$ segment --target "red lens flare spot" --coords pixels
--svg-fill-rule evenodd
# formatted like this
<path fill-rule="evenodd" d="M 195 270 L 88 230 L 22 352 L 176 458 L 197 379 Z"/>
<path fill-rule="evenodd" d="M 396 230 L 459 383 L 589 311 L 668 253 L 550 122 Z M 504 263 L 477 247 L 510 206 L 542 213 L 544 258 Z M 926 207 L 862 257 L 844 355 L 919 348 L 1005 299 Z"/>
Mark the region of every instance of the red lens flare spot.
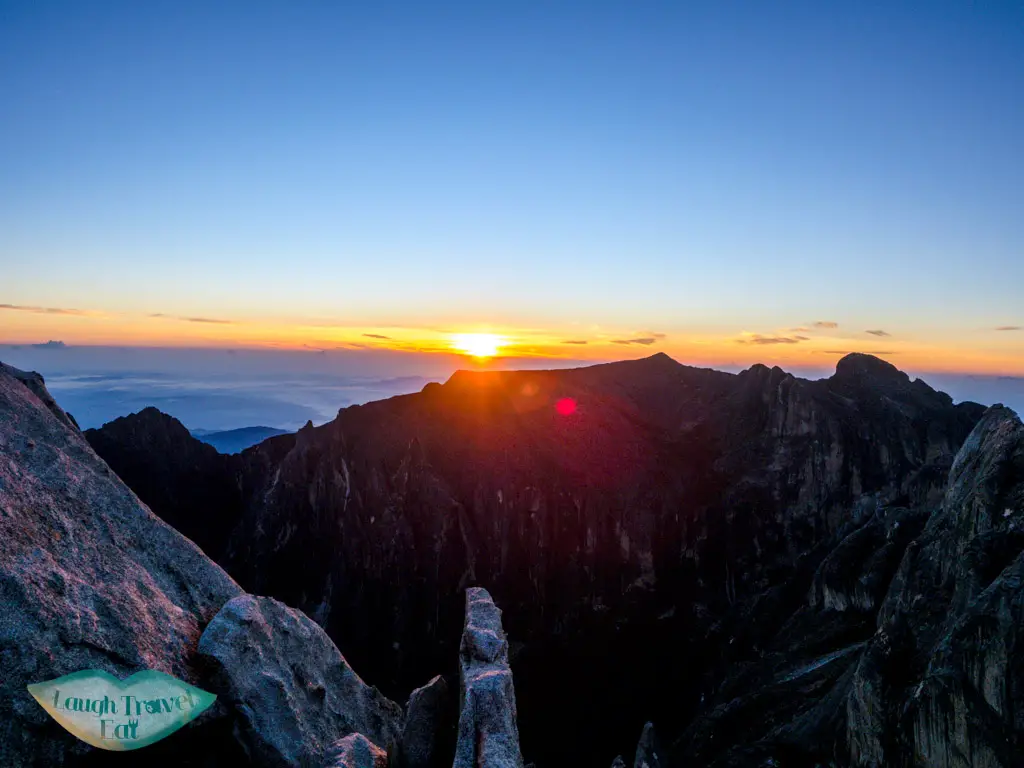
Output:
<path fill-rule="evenodd" d="M 562 416 L 568 416 L 572 414 L 576 411 L 577 405 L 575 400 L 571 398 L 561 398 L 556 402 L 555 407 L 558 414 Z"/>

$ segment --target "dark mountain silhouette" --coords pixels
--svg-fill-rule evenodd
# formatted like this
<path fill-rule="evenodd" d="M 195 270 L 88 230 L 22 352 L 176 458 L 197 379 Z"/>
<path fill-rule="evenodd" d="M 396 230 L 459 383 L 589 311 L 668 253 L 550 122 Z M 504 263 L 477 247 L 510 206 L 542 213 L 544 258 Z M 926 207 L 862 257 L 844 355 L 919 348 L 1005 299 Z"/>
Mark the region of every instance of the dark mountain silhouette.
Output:
<path fill-rule="evenodd" d="M 221 457 L 212 487 L 227 492 L 220 519 L 237 521 L 225 548 L 211 552 L 246 589 L 299 607 L 320 623 L 352 662 L 389 695 L 400 698 L 437 672 L 454 673 L 465 586 L 485 585 L 503 608 L 516 680 L 523 753 L 538 765 L 603 764 L 631 750 L 646 721 L 653 721 L 677 764 L 706 764 L 731 757 L 730 749 L 793 750 L 808 759 L 848 748 L 845 708 L 836 705 L 820 720 L 794 722 L 830 696 L 846 702 L 835 682 L 863 652 L 876 632 L 874 615 L 908 547 L 943 500 L 955 454 L 986 409 L 973 403 L 960 404 L 871 355 L 847 355 L 829 379 L 809 381 L 760 365 L 736 375 L 684 366 L 661 354 L 641 360 L 559 371 L 457 372 L 444 384 L 429 384 L 419 393 L 342 409 L 330 424 L 267 440 L 235 457 Z M 186 509 L 176 499 L 175 463 L 143 442 L 132 446 L 136 472 L 164 480 L 148 489 L 124 477 L 156 511 L 166 507 L 186 533 L 216 511 Z M 748 709 L 719 711 L 723 698 L 765 683 L 764 660 L 788 670 L 790 689 L 767 689 Z M 118 439 L 102 444 L 89 436 L 98 452 L 119 463 Z"/>
<path fill-rule="evenodd" d="M 224 550 L 229 535 L 241 515 L 241 499 L 236 478 L 240 467 L 237 457 L 220 454 L 214 447 L 194 438 L 180 422 L 150 406 L 130 416 L 118 418 L 99 429 L 88 429 L 83 433 L 92 447 L 156 514 L 194 542 L 215 560 Z"/>

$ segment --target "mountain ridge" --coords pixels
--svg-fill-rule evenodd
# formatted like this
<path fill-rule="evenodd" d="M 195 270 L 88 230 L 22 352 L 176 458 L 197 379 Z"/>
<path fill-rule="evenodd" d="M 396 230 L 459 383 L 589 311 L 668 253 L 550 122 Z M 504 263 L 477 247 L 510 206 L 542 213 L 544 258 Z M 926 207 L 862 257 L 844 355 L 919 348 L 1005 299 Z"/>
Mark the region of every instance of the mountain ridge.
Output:
<path fill-rule="evenodd" d="M 340 409 L 334 422 L 265 441 L 241 453 L 227 470 L 240 511 L 219 561 L 247 588 L 295 604 L 322 625 L 352 661 L 399 699 L 439 670 L 451 674 L 462 605 L 453 596 L 466 586 L 486 586 L 503 608 L 513 649 L 524 753 L 541 766 L 584 757 L 591 763 L 625 751 L 647 719 L 675 737 L 729 675 L 736 658 L 769 641 L 781 615 L 800 600 L 800 574 L 883 507 L 933 508 L 941 502 L 954 455 L 986 409 L 974 403 L 958 403 L 880 361 L 848 356 L 829 379 L 808 380 L 762 365 L 734 374 L 682 365 L 658 354 L 640 360 L 561 370 L 460 372 L 417 393 Z M 613 698 L 592 676 L 608 656 L 619 659 Z M 862 623 L 838 624 L 840 635 L 863 643 L 870 634 Z M 595 731 L 589 743 L 569 748 L 564 736 Z M 554 676 L 573 694 L 566 699 L 544 682 Z M 692 666 L 656 669 L 681 654 Z M 560 413 L 556 405 L 565 398 L 574 401 L 572 412 Z M 741 627 L 753 616 L 761 617 L 753 635 Z M 872 547 L 876 527 L 860 535 Z"/>

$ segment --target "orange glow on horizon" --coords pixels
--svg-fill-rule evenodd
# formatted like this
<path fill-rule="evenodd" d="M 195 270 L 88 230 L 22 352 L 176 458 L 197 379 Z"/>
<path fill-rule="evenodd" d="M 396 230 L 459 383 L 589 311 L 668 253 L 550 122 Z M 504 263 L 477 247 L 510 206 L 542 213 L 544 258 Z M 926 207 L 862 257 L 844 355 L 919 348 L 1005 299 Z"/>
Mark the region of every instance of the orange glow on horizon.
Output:
<path fill-rule="evenodd" d="M 782 367 L 829 370 L 848 352 L 872 353 L 907 371 L 1024 376 L 1024 331 L 989 329 L 901 332 L 892 328 L 883 336 L 838 324 L 821 324 L 822 328 L 761 329 L 756 333 L 725 325 L 700 328 L 669 328 L 669 334 L 631 328 L 562 323 L 545 327 L 504 324 L 476 325 L 458 322 L 442 327 L 410 323 L 403 325 L 356 325 L 302 317 L 233 317 L 195 313 L 153 314 L 106 311 L 86 307 L 70 310 L 0 305 L 0 344 L 38 344 L 53 340 L 72 346 L 204 347 L 321 351 L 346 350 L 460 357 L 470 365 L 500 365 L 516 368 L 516 359 L 592 362 L 638 358 L 664 352 L 681 363 L 704 367 L 737 369 L 760 363 Z"/>

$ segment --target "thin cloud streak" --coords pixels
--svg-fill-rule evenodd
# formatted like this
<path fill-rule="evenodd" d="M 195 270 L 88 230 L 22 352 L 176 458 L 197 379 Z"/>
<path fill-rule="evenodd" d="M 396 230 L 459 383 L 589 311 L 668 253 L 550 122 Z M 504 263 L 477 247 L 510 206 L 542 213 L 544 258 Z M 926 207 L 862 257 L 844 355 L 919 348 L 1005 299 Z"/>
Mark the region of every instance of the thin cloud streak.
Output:
<path fill-rule="evenodd" d="M 150 313 L 147 317 L 154 318 L 168 319 L 194 323 L 217 324 L 222 324 L 226 325 L 235 324 L 235 321 L 222 319 L 199 317 L 193 317 L 169 315 L 162 313 Z"/>
<path fill-rule="evenodd" d="M 892 335 L 884 330 L 877 329 L 873 330 L 866 330 L 865 333 L 875 336 L 880 337 L 889 337 Z"/>
<path fill-rule="evenodd" d="M 0 304 L 0 309 L 28 312 L 40 314 L 68 315 L 75 316 L 86 316 L 90 313 L 77 309 L 31 306 L 8 304 Z"/>
<path fill-rule="evenodd" d="M 631 345 L 635 344 L 640 345 L 650 345 L 655 343 L 659 339 L 652 337 L 642 337 L 644 338 L 624 339 L 612 340 L 612 343 L 622 345 Z"/>
<path fill-rule="evenodd" d="M 736 339 L 736 342 L 740 344 L 765 345 L 797 344 L 803 341 L 809 341 L 808 337 L 800 336 L 766 336 L 755 334 L 749 338 Z"/>

